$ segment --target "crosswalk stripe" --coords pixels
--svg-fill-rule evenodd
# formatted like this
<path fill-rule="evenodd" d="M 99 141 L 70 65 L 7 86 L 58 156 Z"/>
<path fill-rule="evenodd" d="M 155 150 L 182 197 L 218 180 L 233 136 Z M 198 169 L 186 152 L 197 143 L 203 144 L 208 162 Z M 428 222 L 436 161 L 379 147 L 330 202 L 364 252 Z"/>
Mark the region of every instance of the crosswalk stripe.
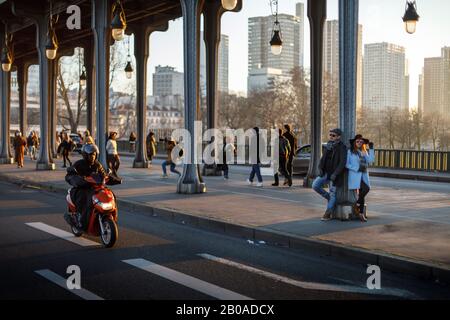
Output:
<path fill-rule="evenodd" d="M 81 246 L 99 246 L 100 244 L 91 240 L 80 237 L 76 237 L 71 233 L 65 231 L 51 226 L 41 222 L 34 222 L 30 223 L 26 223 L 26 225 L 44 232 L 48 233 L 57 237 L 71 242 L 77 244 Z"/>
<path fill-rule="evenodd" d="M 124 262 L 140 269 L 151 273 L 182 285 L 216 298 L 222 300 L 253 300 L 253 299 L 204 281 L 199 279 L 165 267 L 144 259 L 139 258 L 137 259 L 121 260 Z"/>
<path fill-rule="evenodd" d="M 379 290 L 370 290 L 366 288 L 354 286 L 346 285 L 322 284 L 324 283 L 309 282 L 301 281 L 289 278 L 283 276 L 259 269 L 212 255 L 206 253 L 202 253 L 197 256 L 216 262 L 260 275 L 274 280 L 305 289 L 312 290 L 356 293 L 397 296 L 406 297 L 411 297 L 412 295 L 409 291 L 387 288 Z"/>
<path fill-rule="evenodd" d="M 36 273 L 50 281 L 55 284 L 63 288 L 85 300 L 104 300 L 104 299 L 87 290 L 83 289 L 84 288 L 78 289 L 69 289 L 67 286 L 67 280 L 64 278 L 48 269 L 42 269 L 44 270 L 39 270 L 35 271 Z"/>

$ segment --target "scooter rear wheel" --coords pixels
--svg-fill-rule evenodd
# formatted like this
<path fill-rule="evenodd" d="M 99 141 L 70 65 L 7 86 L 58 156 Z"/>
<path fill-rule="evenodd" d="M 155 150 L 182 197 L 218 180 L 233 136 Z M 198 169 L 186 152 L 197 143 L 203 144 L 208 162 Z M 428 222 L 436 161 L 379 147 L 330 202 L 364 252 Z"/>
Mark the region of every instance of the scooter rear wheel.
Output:
<path fill-rule="evenodd" d="M 105 233 L 100 235 L 101 240 L 104 246 L 104 247 L 109 248 L 113 246 L 116 242 L 118 238 L 118 229 L 116 223 L 109 217 L 102 220 L 103 230 L 104 228 Z"/>

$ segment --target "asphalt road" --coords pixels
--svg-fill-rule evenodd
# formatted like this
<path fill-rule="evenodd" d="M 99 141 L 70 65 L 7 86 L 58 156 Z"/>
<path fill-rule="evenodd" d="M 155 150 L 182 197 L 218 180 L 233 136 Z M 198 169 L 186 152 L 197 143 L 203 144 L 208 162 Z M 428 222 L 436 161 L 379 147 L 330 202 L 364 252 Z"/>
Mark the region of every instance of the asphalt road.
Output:
<path fill-rule="evenodd" d="M 68 232 L 69 228 L 62 217 L 65 207 L 64 196 L 33 189 L 22 189 L 17 186 L 0 182 L 0 299 L 175 299 L 179 300 L 202 299 L 262 299 L 266 300 L 291 299 L 450 299 L 450 288 L 442 284 L 430 283 L 406 276 L 381 271 L 381 290 L 368 290 L 366 284 L 368 276 L 366 266 L 295 250 L 267 246 L 261 243 L 254 243 L 163 221 L 158 219 L 124 211 L 119 212 L 119 241 L 113 249 L 103 249 L 98 238 L 89 238 L 93 245 L 85 246 L 71 242 L 72 238 L 62 238 L 33 227 L 26 223 L 39 223 L 46 228 L 52 227 Z M 69 275 L 66 270 L 71 265 L 80 266 L 82 290 L 68 289 L 65 280 Z"/>

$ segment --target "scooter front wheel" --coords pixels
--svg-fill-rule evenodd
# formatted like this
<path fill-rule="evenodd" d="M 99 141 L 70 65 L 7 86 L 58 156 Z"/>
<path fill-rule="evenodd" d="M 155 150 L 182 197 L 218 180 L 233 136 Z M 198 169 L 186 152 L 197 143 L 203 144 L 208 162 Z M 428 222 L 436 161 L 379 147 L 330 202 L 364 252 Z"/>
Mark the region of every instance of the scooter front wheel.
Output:
<path fill-rule="evenodd" d="M 109 248 L 113 246 L 116 242 L 118 238 L 118 231 L 117 224 L 109 217 L 102 219 L 102 226 L 104 231 L 100 236 L 102 242 L 104 246 L 104 247 Z"/>
<path fill-rule="evenodd" d="M 77 237 L 79 237 L 84 233 L 76 227 L 75 226 L 71 226 L 71 230 L 73 234 Z"/>

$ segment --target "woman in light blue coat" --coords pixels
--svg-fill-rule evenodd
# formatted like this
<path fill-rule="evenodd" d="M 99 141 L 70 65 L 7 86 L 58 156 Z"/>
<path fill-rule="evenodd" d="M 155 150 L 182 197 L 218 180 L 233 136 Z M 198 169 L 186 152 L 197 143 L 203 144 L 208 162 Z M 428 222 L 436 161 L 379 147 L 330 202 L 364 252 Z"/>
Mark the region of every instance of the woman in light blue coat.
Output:
<path fill-rule="evenodd" d="M 360 219 L 364 222 L 368 220 L 365 217 L 365 198 L 370 190 L 370 184 L 368 170 L 369 164 L 373 163 L 375 159 L 375 155 L 372 143 L 361 135 L 356 135 L 355 138 L 350 140 L 351 149 L 348 150 L 346 166 L 348 170 L 348 186 L 349 190 L 358 190 L 358 199 L 355 205 L 356 206 L 355 210 L 359 215 Z"/>

